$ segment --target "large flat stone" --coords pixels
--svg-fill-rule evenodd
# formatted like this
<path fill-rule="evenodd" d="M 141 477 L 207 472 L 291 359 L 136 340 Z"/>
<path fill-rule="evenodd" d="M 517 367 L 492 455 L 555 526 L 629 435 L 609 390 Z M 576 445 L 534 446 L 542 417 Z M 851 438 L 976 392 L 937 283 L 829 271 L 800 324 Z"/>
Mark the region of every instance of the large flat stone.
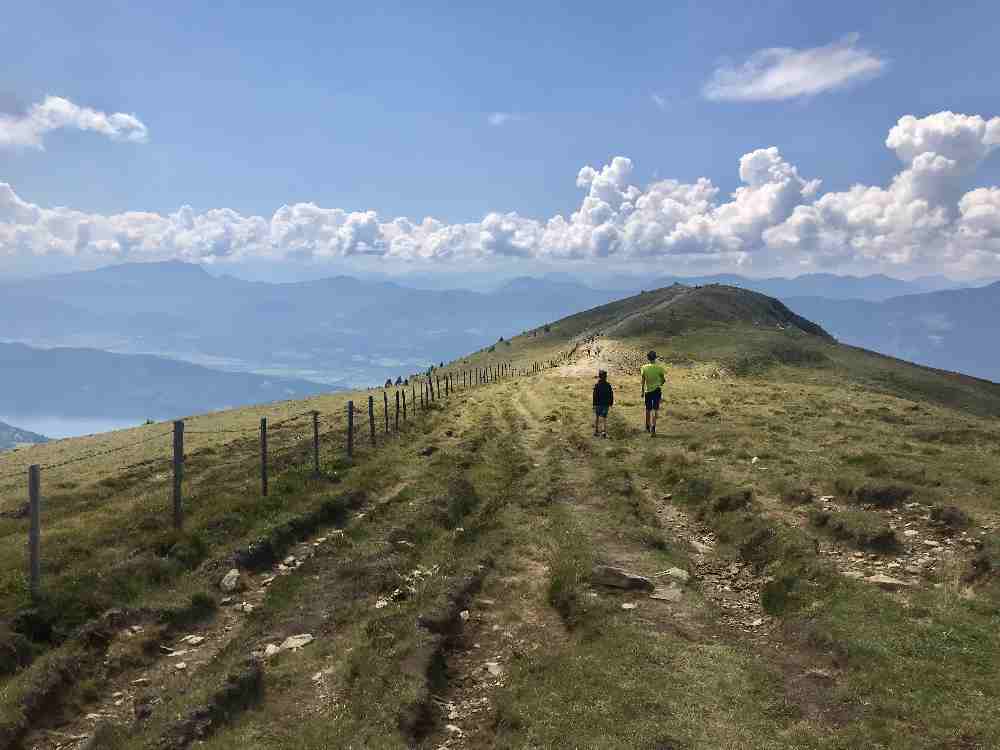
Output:
<path fill-rule="evenodd" d="M 615 588 L 652 592 L 655 587 L 654 583 L 648 578 L 634 574 L 613 566 L 597 566 L 593 569 L 591 579 L 592 583 Z"/>

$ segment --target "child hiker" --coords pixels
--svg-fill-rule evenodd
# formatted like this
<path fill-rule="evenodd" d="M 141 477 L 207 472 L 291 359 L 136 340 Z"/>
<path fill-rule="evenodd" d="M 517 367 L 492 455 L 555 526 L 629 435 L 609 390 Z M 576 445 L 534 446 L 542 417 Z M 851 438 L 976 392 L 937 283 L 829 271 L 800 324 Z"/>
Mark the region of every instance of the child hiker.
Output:
<path fill-rule="evenodd" d="M 614 399 L 613 390 L 607 379 L 607 371 L 601 369 L 598 374 L 598 381 L 595 385 L 593 391 L 593 402 L 595 413 L 595 425 L 594 436 L 601 436 L 607 439 L 607 418 L 609 410 L 613 403 Z M 603 430 L 600 429 L 603 418 Z"/>

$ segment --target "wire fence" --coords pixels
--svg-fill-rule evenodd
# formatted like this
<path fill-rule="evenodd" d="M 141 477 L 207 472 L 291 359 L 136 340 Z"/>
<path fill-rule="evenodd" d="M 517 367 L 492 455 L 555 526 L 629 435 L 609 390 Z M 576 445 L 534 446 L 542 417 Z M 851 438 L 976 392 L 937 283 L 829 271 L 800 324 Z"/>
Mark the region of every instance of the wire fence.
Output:
<path fill-rule="evenodd" d="M 93 451 L 49 464 L 33 464 L 0 475 L 0 489 L 16 487 L 10 480 L 27 479 L 24 506 L 0 514 L 8 518 L 29 518 L 29 574 L 31 595 L 37 598 L 41 588 L 41 564 L 40 551 L 43 472 L 49 472 L 112 456 L 170 438 L 170 445 L 164 453 L 117 467 L 100 477 L 87 477 L 95 482 L 163 481 L 171 491 L 173 523 L 178 530 L 184 526 L 184 506 L 197 501 L 205 479 L 223 469 L 242 466 L 258 475 L 261 497 L 268 497 L 270 480 L 283 471 L 312 464 L 313 475 L 322 475 L 322 457 L 341 451 L 349 465 L 362 442 L 374 449 L 412 420 L 427 412 L 436 402 L 450 397 L 454 393 L 540 372 L 553 363 L 534 362 L 522 368 L 510 362 L 501 362 L 484 367 L 430 372 L 379 388 L 380 399 L 372 395 L 357 409 L 353 399 L 347 401 L 345 412 L 323 413 L 318 410 L 306 410 L 269 423 L 267 417 L 261 417 L 259 426 L 240 428 L 188 429 L 183 419 L 175 421 L 172 427 L 123 445 Z M 185 452 L 185 438 L 191 436 L 240 436 Z M 244 451 L 235 448 L 254 447 L 253 457 Z"/>

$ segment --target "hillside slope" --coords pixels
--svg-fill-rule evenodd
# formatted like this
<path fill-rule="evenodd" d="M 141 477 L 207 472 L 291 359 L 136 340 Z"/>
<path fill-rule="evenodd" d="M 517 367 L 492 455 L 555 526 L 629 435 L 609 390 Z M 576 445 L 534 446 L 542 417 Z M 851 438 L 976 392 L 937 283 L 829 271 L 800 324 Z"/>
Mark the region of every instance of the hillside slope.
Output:
<path fill-rule="evenodd" d="M 101 463 L 115 440 L 130 450 L 90 474 L 91 461 L 42 471 L 47 500 L 47 599 L 32 609 L 17 576 L 23 548 L 22 487 L 0 487 L 0 640 L 9 670 L 0 677 L 0 741 L 45 750 L 101 746 L 109 750 L 397 748 L 538 748 L 839 750 L 858 747 L 930 750 L 1000 747 L 1000 630 L 1000 432 L 985 412 L 996 395 L 992 384 L 949 376 L 844 347 L 764 301 L 717 289 L 658 291 L 561 320 L 451 363 L 434 374 L 456 383 L 414 409 L 398 428 L 378 410 L 373 447 L 367 419 L 358 420 L 353 461 L 345 457 L 344 405 L 394 402 L 395 391 L 336 395 L 191 419 L 184 532 L 170 530 L 169 432 L 159 424 L 112 436 L 33 447 L 22 457 L 0 456 L 0 478 L 28 461 L 58 464 L 79 454 Z M 667 358 L 669 378 L 657 436 L 646 435 L 635 367 L 651 346 Z M 598 368 L 608 369 L 617 393 L 607 440 L 594 437 L 589 394 Z M 266 498 L 258 482 L 258 417 L 269 417 L 278 456 Z M 322 473 L 313 475 L 310 410 L 320 411 Z M 513 374 L 469 387 L 467 375 L 504 362 Z M 669 322 L 670 334 L 642 322 L 636 335 L 611 337 L 645 315 Z M 239 574 L 233 591 L 220 588 L 231 568 Z M 99 623 L 74 639 L 72 628 L 90 619 Z M 916 398 L 913 384 L 923 384 L 933 398 Z"/>

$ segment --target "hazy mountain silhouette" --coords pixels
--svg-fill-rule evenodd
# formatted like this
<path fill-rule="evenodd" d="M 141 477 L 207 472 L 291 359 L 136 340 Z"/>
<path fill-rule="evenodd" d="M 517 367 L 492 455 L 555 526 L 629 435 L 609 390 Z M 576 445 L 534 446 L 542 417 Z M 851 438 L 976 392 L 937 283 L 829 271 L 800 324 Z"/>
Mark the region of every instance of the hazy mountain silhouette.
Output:
<path fill-rule="evenodd" d="M 0 391 L 0 413 L 11 415 L 30 415 L 91 416 L 166 419 L 236 406 L 305 397 L 330 390 L 327 386 L 305 381 L 217 371 L 191 364 L 148 355 L 122 355 L 86 349 L 57 348 L 48 350 L 32 348 L 21 344 L 0 344 L 0 370 L 3 374 L 3 387 Z"/>
<path fill-rule="evenodd" d="M 48 438 L 42 435 L 19 428 L 4 422 L 0 422 L 0 451 L 10 449 L 25 444 L 35 444 L 49 442 Z"/>
<path fill-rule="evenodd" d="M 570 273 L 549 273 L 539 277 L 497 278 L 492 292 L 407 287 L 398 282 L 338 276 L 309 281 L 272 283 L 209 275 L 201 266 L 176 262 L 119 265 L 91 271 L 0 284 L 5 303 L 0 313 L 0 338 L 36 345 L 89 347 L 128 353 L 153 353 L 235 371 L 264 371 L 340 385 L 368 384 L 421 369 L 432 361 L 452 358 L 523 330 L 648 289 L 683 283 L 690 286 L 721 283 L 777 297 L 846 341 L 922 363 L 999 379 L 1000 362 L 965 331 L 993 338 L 995 313 L 985 314 L 972 300 L 991 297 L 990 287 L 918 294 L 911 302 L 876 303 L 957 283 L 941 276 L 905 281 L 881 275 L 860 277 L 812 273 L 794 278 L 750 279 L 736 275 L 650 277 L 648 283 L 634 276 L 611 274 L 586 284 Z"/>
<path fill-rule="evenodd" d="M 1000 332 L 1000 282 L 981 288 L 953 290 L 897 297 L 881 302 L 794 297 L 785 300 L 792 309 L 824 326 L 840 340 L 893 356 L 944 369 L 962 372 L 1000 382 L 1000 347 L 995 346 Z"/>

